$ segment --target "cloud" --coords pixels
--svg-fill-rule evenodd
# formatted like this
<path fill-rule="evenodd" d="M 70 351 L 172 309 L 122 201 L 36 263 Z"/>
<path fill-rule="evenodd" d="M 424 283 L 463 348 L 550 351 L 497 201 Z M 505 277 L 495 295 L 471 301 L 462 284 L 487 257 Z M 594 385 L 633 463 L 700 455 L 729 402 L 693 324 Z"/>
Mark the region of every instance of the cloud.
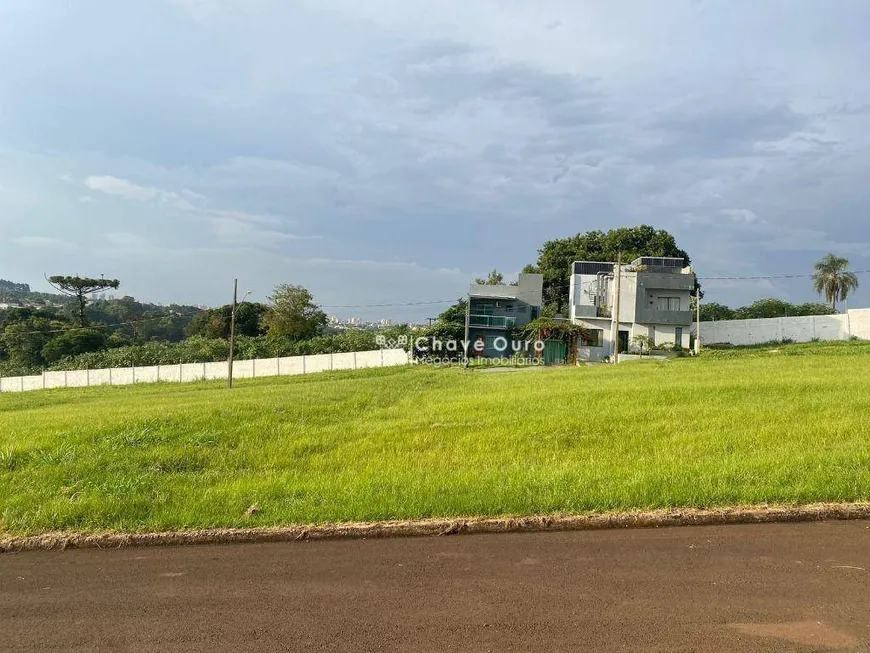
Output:
<path fill-rule="evenodd" d="M 267 229 L 260 229 L 247 220 L 222 215 L 218 217 L 212 217 L 210 221 L 219 239 L 225 243 L 241 246 L 275 247 L 286 241 L 318 239 L 314 236 L 305 237 Z"/>
<path fill-rule="evenodd" d="M 155 188 L 144 187 L 126 180 L 106 175 L 108 176 L 91 176 L 85 179 L 84 183 L 88 188 L 108 194 L 122 197 L 126 199 L 141 201 L 146 201 L 163 197 L 167 197 L 170 195 Z"/>
<path fill-rule="evenodd" d="M 179 193 L 151 186 L 144 186 L 125 179 L 108 176 L 90 176 L 84 182 L 90 189 L 138 202 L 152 202 L 162 207 L 176 210 L 205 221 L 213 227 L 215 234 L 220 241 L 241 246 L 274 247 L 284 242 L 306 238 L 316 238 L 312 236 L 298 236 L 273 229 L 263 229 L 254 225 L 265 224 L 274 225 L 283 223 L 278 217 L 235 210 L 214 209 L 208 207 L 208 197 L 185 188 Z M 118 245 L 142 245 L 142 242 L 131 242 L 131 234 L 124 232 L 107 234 L 106 238 Z"/>
<path fill-rule="evenodd" d="M 77 247 L 74 243 L 70 243 L 56 238 L 37 236 L 23 236 L 10 239 L 13 243 L 22 247 L 36 249 L 45 249 L 50 250 L 65 249 L 69 249 Z"/>
<path fill-rule="evenodd" d="M 749 224 L 764 223 L 765 221 L 759 218 L 759 216 L 754 212 L 748 209 L 721 209 L 719 214 L 738 224 Z"/>
<path fill-rule="evenodd" d="M 766 106 L 754 103 L 736 104 L 714 96 L 703 99 L 701 107 L 686 106 L 670 109 L 651 122 L 650 127 L 653 134 L 658 133 L 660 142 L 648 152 L 647 156 L 659 159 L 680 158 L 750 156 L 757 144 L 781 141 L 808 127 L 810 117 L 796 113 L 787 105 Z"/>

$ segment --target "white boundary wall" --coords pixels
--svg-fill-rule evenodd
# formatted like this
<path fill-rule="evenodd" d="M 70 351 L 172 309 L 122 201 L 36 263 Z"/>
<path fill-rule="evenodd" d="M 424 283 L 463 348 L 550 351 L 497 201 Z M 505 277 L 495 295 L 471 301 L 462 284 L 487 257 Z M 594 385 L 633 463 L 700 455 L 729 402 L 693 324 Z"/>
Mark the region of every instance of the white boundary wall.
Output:
<path fill-rule="evenodd" d="M 700 322 L 700 336 L 702 344 L 720 344 L 747 345 L 786 340 L 797 342 L 809 342 L 815 339 L 823 341 L 848 340 L 854 337 L 870 340 L 870 309 L 851 309 L 844 314 L 817 316 Z"/>
<path fill-rule="evenodd" d="M 128 385 L 136 383 L 171 382 L 187 382 L 203 380 L 228 379 L 228 366 L 226 362 L 210 362 L 123 368 L 44 372 L 40 375 L 0 378 L 0 392 L 16 392 L 55 388 L 107 385 Z M 233 375 L 236 379 L 305 374 L 324 371 L 357 369 L 406 365 L 410 362 L 409 353 L 402 349 L 384 349 L 380 350 L 264 359 L 238 360 L 234 362 Z"/>

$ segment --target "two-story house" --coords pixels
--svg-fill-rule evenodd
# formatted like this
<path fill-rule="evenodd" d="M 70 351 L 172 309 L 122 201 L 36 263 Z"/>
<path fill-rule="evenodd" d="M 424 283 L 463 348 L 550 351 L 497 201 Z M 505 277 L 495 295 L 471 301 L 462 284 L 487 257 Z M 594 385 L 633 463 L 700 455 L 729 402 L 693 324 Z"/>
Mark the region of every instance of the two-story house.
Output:
<path fill-rule="evenodd" d="M 691 296 L 695 287 L 695 274 L 682 258 L 642 257 L 627 265 L 622 265 L 619 283 L 619 326 L 614 325 L 614 309 L 616 305 L 616 263 L 580 261 L 574 263 L 570 280 L 570 320 L 587 329 L 587 336 L 580 341 L 578 360 L 599 361 L 614 355 L 614 339 L 619 337 L 619 352 L 627 352 L 635 348 L 631 340 L 637 335 L 646 335 L 655 346 L 669 345 L 689 348 L 692 319 Z"/>
<path fill-rule="evenodd" d="M 469 356 L 497 357 L 504 358 L 515 354 L 510 347 L 500 351 L 497 346 L 503 343 L 497 339 L 502 338 L 510 343 L 510 329 L 527 324 L 540 316 L 543 290 L 543 275 L 520 273 L 517 285 L 500 285 L 471 284 L 468 292 L 469 312 L 468 320 L 469 326 L 468 333 L 470 345 Z M 478 340 L 482 343 L 476 351 L 473 347 Z"/>

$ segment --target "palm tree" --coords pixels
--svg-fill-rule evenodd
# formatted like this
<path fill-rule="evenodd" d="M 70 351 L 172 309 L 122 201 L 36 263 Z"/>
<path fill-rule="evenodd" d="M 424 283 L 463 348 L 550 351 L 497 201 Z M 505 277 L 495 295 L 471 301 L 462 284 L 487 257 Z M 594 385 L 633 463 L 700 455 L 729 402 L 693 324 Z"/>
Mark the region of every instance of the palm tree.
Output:
<path fill-rule="evenodd" d="M 830 302 L 832 309 L 836 311 L 836 303 L 846 299 L 850 293 L 857 289 L 859 284 L 857 276 L 852 272 L 847 270 L 849 263 L 848 259 L 829 253 L 820 261 L 815 264 L 815 272 L 812 276 L 815 291 L 825 297 L 826 301 Z"/>

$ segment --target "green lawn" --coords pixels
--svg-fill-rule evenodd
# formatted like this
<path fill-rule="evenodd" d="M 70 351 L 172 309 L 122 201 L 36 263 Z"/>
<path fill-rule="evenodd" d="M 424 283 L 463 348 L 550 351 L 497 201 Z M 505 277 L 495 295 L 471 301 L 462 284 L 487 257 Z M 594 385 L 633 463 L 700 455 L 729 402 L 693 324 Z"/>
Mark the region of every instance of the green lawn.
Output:
<path fill-rule="evenodd" d="M 232 392 L 219 383 L 58 390 L 0 395 L 0 532 L 29 535 L 52 530 L 156 530 L 450 516 L 539 514 L 669 507 L 868 500 L 870 485 L 870 342 L 834 345 L 785 346 L 711 352 L 698 359 L 500 373 L 419 367 L 240 381 Z M 250 517 L 245 510 L 255 503 L 261 510 Z"/>

